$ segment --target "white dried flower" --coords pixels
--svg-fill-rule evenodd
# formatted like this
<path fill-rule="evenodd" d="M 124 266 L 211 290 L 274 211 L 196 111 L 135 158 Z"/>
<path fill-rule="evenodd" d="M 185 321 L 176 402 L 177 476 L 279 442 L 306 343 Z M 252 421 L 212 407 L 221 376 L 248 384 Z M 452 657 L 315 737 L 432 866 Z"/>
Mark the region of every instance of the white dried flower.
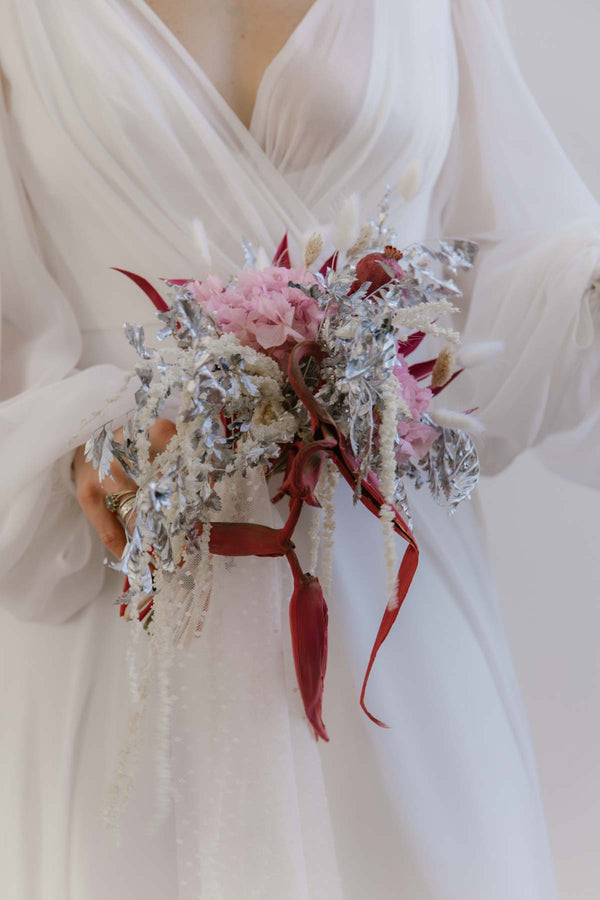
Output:
<path fill-rule="evenodd" d="M 393 316 L 393 325 L 395 329 L 405 328 L 410 330 L 417 329 L 433 335 L 445 338 L 453 343 L 459 343 L 460 337 L 456 331 L 437 324 L 437 320 L 442 316 L 456 313 L 459 309 L 447 300 L 437 300 L 398 309 Z"/>

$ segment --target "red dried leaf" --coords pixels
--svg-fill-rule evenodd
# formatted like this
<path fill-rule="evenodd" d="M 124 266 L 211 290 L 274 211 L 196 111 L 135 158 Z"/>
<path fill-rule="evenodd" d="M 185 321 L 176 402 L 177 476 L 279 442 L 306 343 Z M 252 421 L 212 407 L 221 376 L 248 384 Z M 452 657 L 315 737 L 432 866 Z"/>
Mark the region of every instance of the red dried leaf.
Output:
<path fill-rule="evenodd" d="M 437 358 L 432 359 L 411 365 L 408 370 L 411 375 L 418 380 L 421 380 L 429 376 L 432 372 L 436 362 Z"/>
<path fill-rule="evenodd" d="M 397 348 L 397 352 L 405 357 L 409 355 L 417 349 L 426 336 L 426 333 L 421 331 L 412 332 L 404 341 L 398 343 Z"/>
<path fill-rule="evenodd" d="M 457 370 L 445 384 L 431 389 L 434 396 L 436 396 L 442 391 L 450 384 L 451 384 L 453 380 L 461 374 L 464 369 Z"/>
<path fill-rule="evenodd" d="M 336 250 L 325 262 L 320 269 L 320 274 L 325 277 L 329 269 L 336 271 L 339 254 Z"/>
<path fill-rule="evenodd" d="M 287 231 L 283 237 L 276 251 L 272 262 L 273 266 L 280 267 L 291 268 L 291 263 L 289 253 Z"/>
<path fill-rule="evenodd" d="M 158 310 L 162 312 L 168 311 L 169 307 L 160 294 L 145 278 L 129 271 L 115 267 L 111 267 L 115 270 L 125 275 L 129 278 L 139 287 L 143 290 Z"/>

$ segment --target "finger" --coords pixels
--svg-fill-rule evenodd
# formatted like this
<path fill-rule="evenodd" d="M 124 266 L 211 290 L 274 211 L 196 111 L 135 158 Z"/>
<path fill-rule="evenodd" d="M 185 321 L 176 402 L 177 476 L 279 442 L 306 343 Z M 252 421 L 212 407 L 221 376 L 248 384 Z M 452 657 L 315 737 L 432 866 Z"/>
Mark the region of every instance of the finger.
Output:
<path fill-rule="evenodd" d="M 98 486 L 92 483 L 86 483 L 78 492 L 78 499 L 82 509 L 88 520 L 97 533 L 105 547 L 116 557 L 120 559 L 126 544 L 126 535 L 116 515 L 106 507 L 104 495 Z"/>
<path fill-rule="evenodd" d="M 172 437 L 176 432 L 175 424 L 169 419 L 164 418 L 156 420 L 149 433 L 151 452 L 151 458 L 164 451 Z"/>
<path fill-rule="evenodd" d="M 169 419 L 161 418 L 156 420 L 149 430 L 150 450 L 150 461 L 152 462 L 156 456 L 165 450 L 170 440 L 176 432 L 175 424 Z M 108 481 L 108 492 L 116 492 L 122 490 L 137 490 L 137 485 L 125 472 L 119 461 L 115 458 L 111 465 L 111 471 Z M 123 439 L 123 428 L 115 430 L 115 438 L 120 444 Z"/>
<path fill-rule="evenodd" d="M 123 491 L 130 490 L 136 491 L 138 487 L 135 481 L 128 476 L 119 461 L 115 459 L 111 464 L 110 474 L 104 479 L 101 485 L 101 491 L 103 490 L 105 494 L 116 493 Z"/>

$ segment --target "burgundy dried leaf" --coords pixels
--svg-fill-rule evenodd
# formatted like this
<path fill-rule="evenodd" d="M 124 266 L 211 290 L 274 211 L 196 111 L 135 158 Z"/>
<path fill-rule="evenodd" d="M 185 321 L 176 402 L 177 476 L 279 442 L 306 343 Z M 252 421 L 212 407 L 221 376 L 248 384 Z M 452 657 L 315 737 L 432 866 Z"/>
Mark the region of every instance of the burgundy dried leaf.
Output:
<path fill-rule="evenodd" d="M 291 268 L 291 263 L 289 253 L 287 231 L 283 237 L 276 251 L 272 262 L 273 266 L 280 267 Z"/>
<path fill-rule="evenodd" d="M 420 345 L 423 340 L 426 336 L 426 333 L 422 331 L 417 331 L 408 335 L 408 337 L 403 341 L 398 343 L 397 348 L 397 352 L 405 357 L 414 352 Z"/>
<path fill-rule="evenodd" d="M 461 374 L 465 369 L 458 369 L 450 378 L 445 384 L 431 389 L 434 396 L 436 396 L 453 382 L 453 380 Z"/>
<path fill-rule="evenodd" d="M 169 307 L 160 294 L 151 283 L 141 276 L 126 270 L 115 267 L 111 267 L 115 270 L 125 275 L 129 278 L 139 287 L 143 290 L 157 309 L 162 312 L 168 311 Z"/>
<path fill-rule="evenodd" d="M 336 250 L 324 263 L 320 269 L 320 274 L 325 278 L 329 269 L 336 271 L 339 254 Z"/>
<path fill-rule="evenodd" d="M 418 380 L 421 380 L 429 376 L 432 372 L 437 360 L 437 356 L 436 358 L 414 364 L 409 366 L 408 370 L 411 375 Z"/>

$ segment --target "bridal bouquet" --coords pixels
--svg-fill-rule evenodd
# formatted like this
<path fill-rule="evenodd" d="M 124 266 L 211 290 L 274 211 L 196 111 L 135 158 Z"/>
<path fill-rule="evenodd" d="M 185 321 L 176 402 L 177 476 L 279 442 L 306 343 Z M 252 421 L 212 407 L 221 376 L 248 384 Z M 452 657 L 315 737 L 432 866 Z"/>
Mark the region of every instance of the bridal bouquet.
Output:
<path fill-rule="evenodd" d="M 226 285 L 219 279 L 166 281 L 170 294 L 168 303 L 143 277 L 125 271 L 148 295 L 162 324 L 157 346 L 147 346 L 142 326 L 128 323 L 125 334 L 141 358 L 135 372 L 141 383 L 120 444 L 106 424 L 88 442 L 87 452 L 104 478 L 116 457 L 139 488 L 128 504 L 128 544 L 117 566 L 126 577 L 120 613 L 156 642 L 157 656 L 199 629 L 210 591 L 211 561 L 214 556 L 286 557 L 295 583 L 289 607 L 291 638 L 298 682 L 307 717 L 317 738 L 328 739 L 321 712 L 327 652 L 327 605 L 314 570 L 316 551 L 307 572 L 296 554 L 292 537 L 303 505 L 325 509 L 325 542 L 336 477 L 341 476 L 358 501 L 380 518 L 388 573 L 388 597 L 362 687 L 360 705 L 375 723 L 364 702 L 367 680 L 376 655 L 395 620 L 417 567 L 418 555 L 405 488 L 407 480 L 429 488 L 435 499 L 453 509 L 474 490 L 479 474 L 478 456 L 469 432 L 478 428 L 470 413 L 432 413 L 429 402 L 461 372 L 457 359 L 458 334 L 447 323 L 460 293 L 453 276 L 474 264 L 476 244 L 452 239 L 398 250 L 393 232 L 387 227 L 385 201 L 374 220 L 363 226 L 353 246 L 314 266 L 324 249 L 319 233 L 307 239 L 302 264 L 293 266 L 285 236 L 271 264 L 259 265 L 250 244 L 245 246 L 246 264 Z M 280 530 L 250 521 L 220 521 L 220 489 L 259 469 L 269 478 L 280 472 L 283 479 L 273 499 L 287 510 Z M 169 401 L 177 430 L 164 451 L 152 459 L 148 431 Z M 434 357 L 410 361 L 427 336 L 439 341 Z M 396 534 L 407 544 L 400 566 L 396 561 Z"/>

